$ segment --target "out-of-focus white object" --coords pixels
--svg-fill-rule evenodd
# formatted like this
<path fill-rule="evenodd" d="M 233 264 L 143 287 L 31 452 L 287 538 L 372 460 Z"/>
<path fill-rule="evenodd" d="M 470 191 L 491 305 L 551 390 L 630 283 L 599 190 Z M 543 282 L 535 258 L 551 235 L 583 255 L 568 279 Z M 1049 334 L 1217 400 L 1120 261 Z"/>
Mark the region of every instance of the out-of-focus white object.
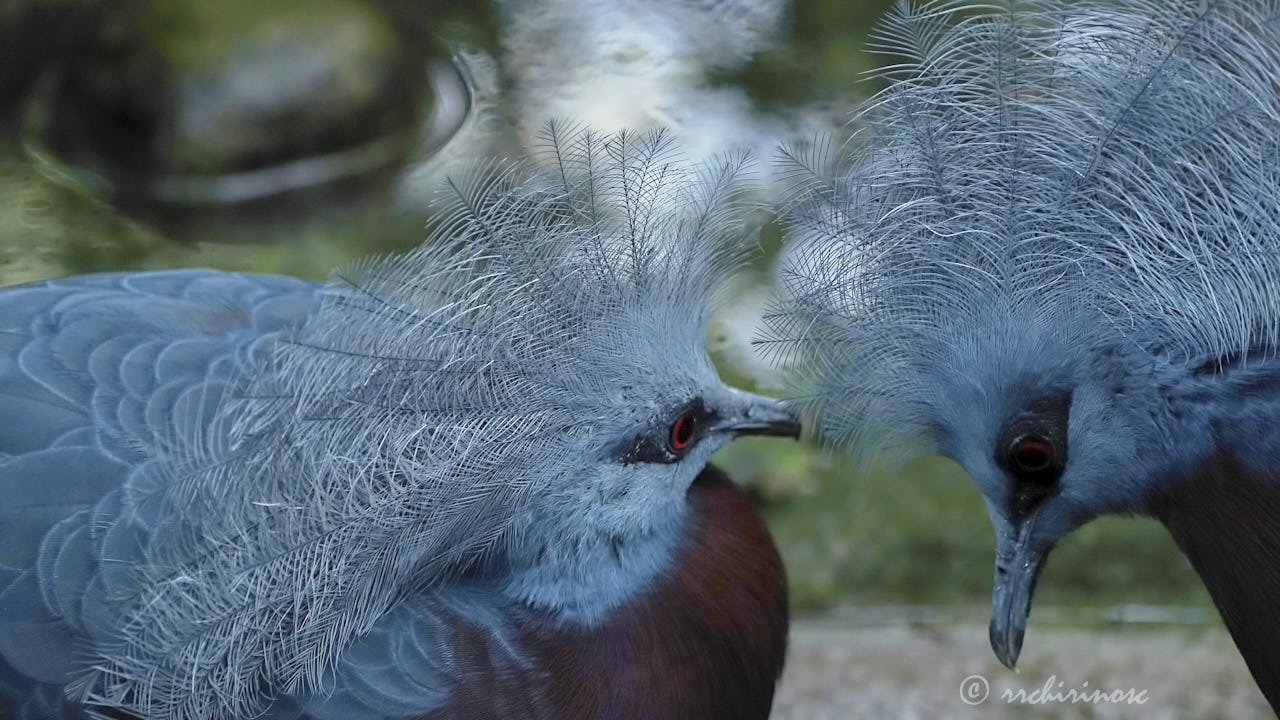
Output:
<path fill-rule="evenodd" d="M 724 153 L 750 151 L 755 157 L 761 200 L 777 200 L 784 189 L 772 170 L 778 147 L 786 142 L 834 131 L 846 115 L 829 107 L 794 107 L 781 110 L 760 110 L 742 87 L 717 83 L 712 75 L 742 68 L 757 54 L 774 46 L 783 35 L 789 10 L 788 0 L 493 0 L 500 24 L 501 56 L 497 61 L 478 51 L 456 53 L 454 65 L 469 107 L 466 121 L 446 145 L 412 168 L 402 181 L 399 196 L 403 207 L 424 207 L 445 177 L 484 157 L 515 155 L 534 145 L 550 120 L 565 121 L 603 132 L 670 128 L 688 161 L 702 161 Z M 773 370 L 753 353 L 749 344 L 764 304 L 747 291 L 752 301 L 713 321 L 714 343 L 737 369 L 769 387 Z"/>
<path fill-rule="evenodd" d="M 741 67 L 756 53 L 773 45 L 780 35 L 788 4 L 782 0 L 496 0 L 503 30 L 504 64 L 513 79 L 520 131 L 527 140 L 549 118 L 566 117 L 605 131 L 664 125 L 676 130 L 686 151 L 693 155 L 714 152 L 730 144 L 758 144 L 762 130 L 747 95 L 736 87 L 712 87 L 707 74 Z"/>
<path fill-rule="evenodd" d="M 790 9 L 787 0 L 494 0 L 500 24 L 502 56 L 497 62 L 480 52 L 461 52 L 454 58 L 472 109 L 465 125 L 444 149 L 413 168 L 402 183 L 400 197 L 405 206 L 421 206 L 438 184 L 460 161 L 495 155 L 511 155 L 533 145 L 549 120 L 571 121 L 604 132 L 670 127 L 689 160 L 702 160 L 720 153 L 749 150 L 757 156 L 764 194 L 773 198 L 771 165 L 780 143 L 833 130 L 842 120 L 843 113 L 808 107 L 761 111 L 742 88 L 714 82 L 713 73 L 737 70 L 779 41 Z"/>
<path fill-rule="evenodd" d="M 421 129 L 420 160 L 411 164 L 400 180 L 396 193 L 398 204 L 408 212 L 425 208 L 448 175 L 464 171 L 484 158 L 520 155 L 502 93 L 501 68 L 489 54 L 476 49 L 460 49 L 454 53 L 450 63 L 436 63 L 429 68 L 429 78 L 437 99 L 437 104 Z M 450 128 L 451 135 L 442 143 L 438 140 L 441 128 Z"/>

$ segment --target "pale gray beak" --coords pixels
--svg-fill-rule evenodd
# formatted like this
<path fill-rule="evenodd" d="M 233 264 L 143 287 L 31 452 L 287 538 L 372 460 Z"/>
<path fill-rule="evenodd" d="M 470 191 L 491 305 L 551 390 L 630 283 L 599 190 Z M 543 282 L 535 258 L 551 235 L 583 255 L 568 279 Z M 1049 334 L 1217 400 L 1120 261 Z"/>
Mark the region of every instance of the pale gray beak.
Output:
<path fill-rule="evenodd" d="M 733 389 L 732 393 L 736 402 L 724 407 L 714 422 L 711 429 L 720 432 L 729 432 L 736 436 L 751 435 L 766 435 L 799 438 L 801 431 L 800 419 L 787 403 L 782 401 Z"/>

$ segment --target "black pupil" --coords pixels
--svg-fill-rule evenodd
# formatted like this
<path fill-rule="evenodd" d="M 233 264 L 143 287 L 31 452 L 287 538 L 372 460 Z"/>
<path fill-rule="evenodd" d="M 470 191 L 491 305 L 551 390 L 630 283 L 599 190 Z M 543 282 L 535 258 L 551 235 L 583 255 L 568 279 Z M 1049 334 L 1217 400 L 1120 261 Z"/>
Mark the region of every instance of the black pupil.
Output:
<path fill-rule="evenodd" d="M 1035 473 L 1047 470 L 1052 462 L 1050 449 L 1045 441 L 1035 438 L 1024 438 L 1015 443 L 1012 454 L 1015 467 L 1022 472 Z"/>
<path fill-rule="evenodd" d="M 676 449 L 682 449 L 690 443 L 693 438 L 694 430 L 694 421 L 689 415 L 682 415 L 675 423 L 673 427 L 671 436 L 672 442 Z"/>

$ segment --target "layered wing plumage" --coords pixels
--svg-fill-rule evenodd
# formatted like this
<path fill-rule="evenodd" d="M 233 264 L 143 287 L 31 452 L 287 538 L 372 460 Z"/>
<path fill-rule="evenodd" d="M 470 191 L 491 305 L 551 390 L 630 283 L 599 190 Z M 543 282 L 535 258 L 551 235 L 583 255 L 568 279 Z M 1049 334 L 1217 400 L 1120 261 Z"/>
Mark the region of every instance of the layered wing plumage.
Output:
<path fill-rule="evenodd" d="M 16 696 L 30 696 L 35 714 L 54 714 L 62 692 L 50 690 L 66 683 L 87 657 L 94 637 L 111 635 L 113 628 L 98 626 L 101 605 L 111 593 L 129 584 L 128 571 L 152 531 L 155 514 L 145 501 L 165 479 L 156 466 L 159 446 L 175 442 L 213 447 L 222 441 L 219 428 L 209 420 L 228 388 L 238 382 L 281 333 L 299 327 L 313 308 L 317 285 L 293 279 L 195 270 L 140 274 L 99 275 L 29 284 L 0 291 L 0 530 L 0 677 Z"/>

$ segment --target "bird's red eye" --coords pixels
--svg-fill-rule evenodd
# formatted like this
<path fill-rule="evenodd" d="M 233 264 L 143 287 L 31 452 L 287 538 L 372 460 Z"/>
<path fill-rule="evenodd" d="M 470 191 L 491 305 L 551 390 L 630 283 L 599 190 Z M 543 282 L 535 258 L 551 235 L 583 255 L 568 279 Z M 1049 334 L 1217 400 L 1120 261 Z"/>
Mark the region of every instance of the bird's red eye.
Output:
<path fill-rule="evenodd" d="M 670 439 L 672 448 L 676 450 L 682 450 L 688 447 L 694 440 L 696 428 L 696 422 L 692 414 L 684 413 L 676 420 L 671 429 Z"/>
<path fill-rule="evenodd" d="M 1043 438 L 1033 435 L 1023 435 L 1015 440 L 1011 445 L 1009 452 L 1009 464 L 1014 471 L 1022 475 L 1036 475 L 1044 473 L 1052 468 L 1055 462 L 1055 455 L 1053 447 L 1050 442 Z"/>

